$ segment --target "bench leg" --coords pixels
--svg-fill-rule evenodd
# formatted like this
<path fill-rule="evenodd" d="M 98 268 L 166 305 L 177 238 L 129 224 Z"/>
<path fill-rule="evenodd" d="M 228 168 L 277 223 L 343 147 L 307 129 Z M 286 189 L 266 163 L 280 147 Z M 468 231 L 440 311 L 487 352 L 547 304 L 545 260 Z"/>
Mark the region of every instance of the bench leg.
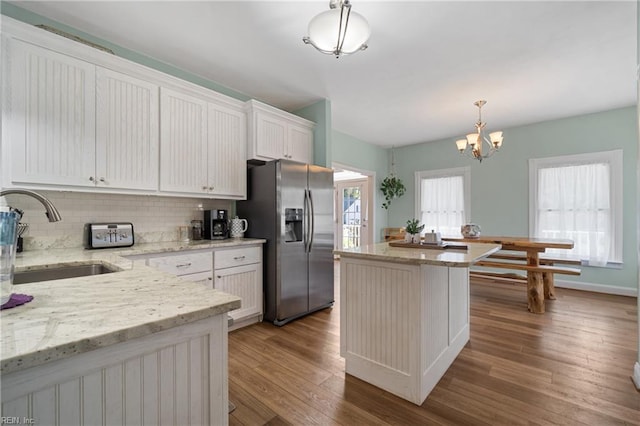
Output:
<path fill-rule="evenodd" d="M 543 275 L 544 295 L 545 299 L 549 299 L 554 300 L 556 299 L 555 293 L 554 274 L 550 272 L 544 272 Z"/>
<path fill-rule="evenodd" d="M 544 287 L 542 273 L 538 272 L 533 272 L 529 271 L 527 275 L 527 283 L 528 305 L 528 310 L 533 313 L 545 313 L 544 298 Z"/>

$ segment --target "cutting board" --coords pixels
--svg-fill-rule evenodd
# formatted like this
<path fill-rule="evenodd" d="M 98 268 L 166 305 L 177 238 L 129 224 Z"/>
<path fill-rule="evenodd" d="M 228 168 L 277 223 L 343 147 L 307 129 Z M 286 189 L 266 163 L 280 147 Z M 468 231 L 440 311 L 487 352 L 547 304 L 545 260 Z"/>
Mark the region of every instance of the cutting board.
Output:
<path fill-rule="evenodd" d="M 402 242 L 395 242 L 391 241 L 393 242 L 389 242 L 389 246 L 393 247 L 410 248 L 424 249 L 445 250 L 465 250 L 468 248 L 467 245 L 455 243 L 444 242 L 440 244 L 430 244 L 422 243 L 422 244 Z"/>

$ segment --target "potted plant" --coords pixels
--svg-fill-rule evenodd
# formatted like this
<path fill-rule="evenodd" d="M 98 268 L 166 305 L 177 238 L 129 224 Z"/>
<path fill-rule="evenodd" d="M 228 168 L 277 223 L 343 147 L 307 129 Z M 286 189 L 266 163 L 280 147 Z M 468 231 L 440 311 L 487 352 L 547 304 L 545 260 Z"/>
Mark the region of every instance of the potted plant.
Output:
<path fill-rule="evenodd" d="M 401 196 L 405 194 L 406 189 L 401 179 L 394 175 L 390 175 L 383 179 L 380 189 L 385 197 L 385 202 L 383 202 L 382 206 L 384 209 L 388 209 L 393 199 Z"/>
<path fill-rule="evenodd" d="M 405 241 L 407 242 L 420 243 L 420 234 L 424 228 L 424 224 L 420 225 L 419 220 L 415 219 L 411 219 L 407 221 L 405 229 Z"/>

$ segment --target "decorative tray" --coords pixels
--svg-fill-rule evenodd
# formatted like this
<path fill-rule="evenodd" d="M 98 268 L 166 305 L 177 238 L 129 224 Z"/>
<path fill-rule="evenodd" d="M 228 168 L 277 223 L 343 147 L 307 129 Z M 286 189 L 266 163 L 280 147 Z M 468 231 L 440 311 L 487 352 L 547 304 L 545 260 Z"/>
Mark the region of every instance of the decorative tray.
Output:
<path fill-rule="evenodd" d="M 425 249 L 448 250 L 465 250 L 469 247 L 463 244 L 455 243 L 444 242 L 440 243 L 424 243 L 416 244 L 418 243 L 396 242 L 389 242 L 389 246 L 394 247 L 410 248 Z"/>

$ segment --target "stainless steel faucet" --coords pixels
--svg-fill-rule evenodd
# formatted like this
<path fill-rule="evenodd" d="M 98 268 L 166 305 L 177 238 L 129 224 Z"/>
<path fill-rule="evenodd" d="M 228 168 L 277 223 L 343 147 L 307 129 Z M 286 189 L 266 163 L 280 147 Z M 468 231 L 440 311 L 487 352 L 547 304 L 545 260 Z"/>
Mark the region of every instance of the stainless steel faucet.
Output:
<path fill-rule="evenodd" d="M 20 189 L 9 189 L 0 191 L 0 197 L 11 194 L 17 194 L 26 195 L 31 197 L 37 200 L 45 207 L 46 213 L 45 213 L 48 218 L 49 222 L 56 222 L 61 220 L 62 218 L 59 212 L 56 208 L 47 198 L 40 194 L 36 192 L 30 190 Z"/>

